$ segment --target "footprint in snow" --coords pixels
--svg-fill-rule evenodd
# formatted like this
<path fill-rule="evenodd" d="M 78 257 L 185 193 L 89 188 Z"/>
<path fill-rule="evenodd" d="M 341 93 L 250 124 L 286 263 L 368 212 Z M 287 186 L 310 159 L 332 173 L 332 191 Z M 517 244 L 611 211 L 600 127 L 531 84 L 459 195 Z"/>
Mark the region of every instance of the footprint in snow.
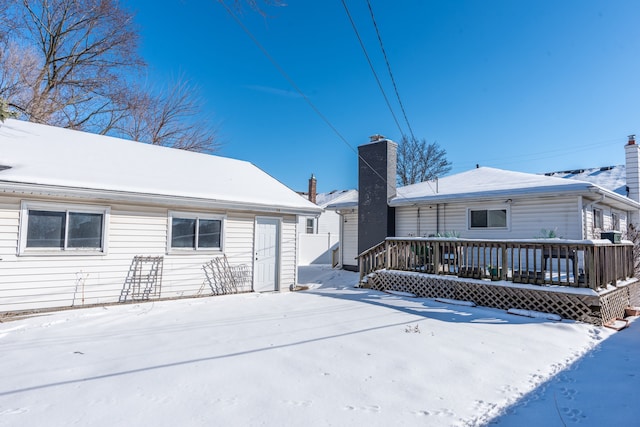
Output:
<path fill-rule="evenodd" d="M 352 405 L 348 405 L 343 409 L 347 410 L 356 411 L 361 411 L 368 412 L 377 413 L 381 412 L 381 408 L 379 405 L 359 406 Z"/>
<path fill-rule="evenodd" d="M 589 330 L 589 334 L 592 340 L 602 340 L 601 333 L 602 332 L 598 329 L 593 328 Z"/>
<path fill-rule="evenodd" d="M 312 405 L 312 401 L 306 400 L 301 401 L 291 400 L 284 400 L 282 402 L 288 405 L 302 407 L 307 407 Z"/>
<path fill-rule="evenodd" d="M 25 413 L 29 410 L 25 408 L 11 408 L 9 409 L 1 410 L 0 413 L 0 415 L 13 415 Z"/>
<path fill-rule="evenodd" d="M 564 407 L 562 411 L 570 420 L 574 422 L 578 422 L 586 418 L 586 416 L 580 411 L 581 410 Z"/>
<path fill-rule="evenodd" d="M 568 400 L 574 400 L 576 393 L 577 395 L 577 390 L 565 387 L 562 387 L 560 390 L 561 393 L 564 398 Z"/>

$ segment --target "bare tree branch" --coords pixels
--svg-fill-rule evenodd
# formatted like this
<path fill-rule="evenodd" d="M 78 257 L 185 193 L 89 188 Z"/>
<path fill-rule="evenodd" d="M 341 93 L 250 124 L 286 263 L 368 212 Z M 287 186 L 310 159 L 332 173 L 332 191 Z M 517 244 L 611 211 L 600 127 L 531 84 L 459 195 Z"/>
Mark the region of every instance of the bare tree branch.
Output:
<path fill-rule="evenodd" d="M 120 6 L 118 0 L 5 0 L 0 3 L 0 98 L 5 99 L 7 107 L 22 119 L 58 126 L 117 136 L 125 136 L 138 141 L 190 150 L 212 152 L 219 147 L 212 121 L 203 115 L 203 103 L 198 95 L 198 90 L 182 80 L 162 91 L 153 91 L 136 86 L 145 64 L 137 54 L 138 32 L 133 22 L 133 14 Z M 247 6 L 265 16 L 267 6 L 285 6 L 281 0 L 219 0 L 240 9 Z"/>
<path fill-rule="evenodd" d="M 101 132 L 97 117 L 115 109 L 114 98 L 126 85 L 130 75 L 140 70 L 145 65 L 137 53 L 138 34 L 133 24 L 133 15 L 122 9 L 115 0 L 8 0 L 8 5 L 2 23 L 13 22 L 14 26 L 11 32 L 3 32 L 0 38 L 6 40 L 0 58 L 0 91 L 20 113 L 21 118 L 42 123 Z M 28 61 L 16 58 L 16 51 L 25 51 L 29 53 Z"/>
<path fill-rule="evenodd" d="M 258 13 L 264 17 L 267 17 L 266 7 L 279 7 L 286 6 L 286 2 L 279 0 L 218 0 L 219 2 L 232 5 L 238 12 L 242 12 L 244 5 L 248 5 L 250 9 Z"/>
<path fill-rule="evenodd" d="M 425 139 L 420 140 L 403 135 L 402 139 L 398 145 L 397 160 L 397 179 L 398 185 L 404 186 L 430 180 L 445 174 L 451 170 L 451 164 L 446 158 L 446 151 L 440 147 L 436 142 L 427 144 Z"/>
<path fill-rule="evenodd" d="M 125 136 L 137 141 L 193 151 L 206 152 L 214 152 L 220 147 L 216 137 L 216 131 L 210 119 L 202 114 L 202 100 L 198 95 L 198 89 L 190 85 L 183 77 L 163 91 L 159 91 L 155 94 L 149 90 L 135 90 L 128 94 L 126 107 L 128 114 L 115 126 L 115 130 Z"/>
<path fill-rule="evenodd" d="M 629 240 L 634 243 L 633 252 L 634 277 L 640 277 L 640 231 L 637 227 L 630 223 L 623 238 L 626 240 Z"/>

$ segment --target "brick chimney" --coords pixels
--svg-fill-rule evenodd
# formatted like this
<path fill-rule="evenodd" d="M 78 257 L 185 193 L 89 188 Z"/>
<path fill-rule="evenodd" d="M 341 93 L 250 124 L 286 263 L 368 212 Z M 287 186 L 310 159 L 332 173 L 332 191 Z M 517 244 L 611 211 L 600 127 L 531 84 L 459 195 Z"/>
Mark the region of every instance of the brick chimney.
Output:
<path fill-rule="evenodd" d="M 314 175 L 312 174 L 309 180 L 308 191 L 308 200 L 315 204 L 316 202 L 317 190 L 316 192 L 317 181 Z"/>
<path fill-rule="evenodd" d="M 370 142 L 358 147 L 359 161 L 359 175 L 358 230 L 358 253 L 361 253 L 381 242 L 387 237 L 395 236 L 395 214 L 394 209 L 388 206 L 388 200 L 396 195 L 396 178 L 397 144 L 381 135 L 370 136 Z"/>
<path fill-rule="evenodd" d="M 627 194 L 629 198 L 640 203 L 640 149 L 635 140 L 635 135 L 629 135 L 628 142 L 625 147 L 625 160 L 626 178 Z M 640 225 L 640 212 L 633 212 L 629 221 L 636 226 Z"/>

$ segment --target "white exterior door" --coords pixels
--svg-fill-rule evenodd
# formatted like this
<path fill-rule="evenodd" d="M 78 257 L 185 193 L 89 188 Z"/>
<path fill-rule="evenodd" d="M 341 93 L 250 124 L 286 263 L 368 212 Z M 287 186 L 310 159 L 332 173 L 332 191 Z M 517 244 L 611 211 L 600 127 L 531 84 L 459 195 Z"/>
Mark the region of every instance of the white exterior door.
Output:
<path fill-rule="evenodd" d="M 254 291 L 259 292 L 274 291 L 279 289 L 278 285 L 280 258 L 280 220 L 276 218 L 257 217 L 256 222 L 256 229 L 254 259 Z"/>
<path fill-rule="evenodd" d="M 356 258 L 358 255 L 358 214 L 357 213 L 348 213 L 344 214 L 342 225 L 342 232 L 340 244 L 342 249 L 342 266 L 358 266 L 358 262 Z"/>

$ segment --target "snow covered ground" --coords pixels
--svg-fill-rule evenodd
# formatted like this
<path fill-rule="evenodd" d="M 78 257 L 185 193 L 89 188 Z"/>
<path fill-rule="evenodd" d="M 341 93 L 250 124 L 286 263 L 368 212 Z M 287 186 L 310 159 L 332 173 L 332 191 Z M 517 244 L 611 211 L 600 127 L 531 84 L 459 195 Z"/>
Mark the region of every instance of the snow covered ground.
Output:
<path fill-rule="evenodd" d="M 640 415 L 636 392 L 640 375 L 640 324 L 633 323 L 620 332 L 569 321 L 558 322 L 512 315 L 500 310 L 466 306 L 354 288 L 358 275 L 321 266 L 301 267 L 299 284 L 310 284 L 311 290 L 278 294 L 250 294 L 62 311 L 0 324 L 0 426 L 202 426 L 319 426 L 388 425 L 473 426 L 488 424 L 502 426 L 636 425 Z"/>

